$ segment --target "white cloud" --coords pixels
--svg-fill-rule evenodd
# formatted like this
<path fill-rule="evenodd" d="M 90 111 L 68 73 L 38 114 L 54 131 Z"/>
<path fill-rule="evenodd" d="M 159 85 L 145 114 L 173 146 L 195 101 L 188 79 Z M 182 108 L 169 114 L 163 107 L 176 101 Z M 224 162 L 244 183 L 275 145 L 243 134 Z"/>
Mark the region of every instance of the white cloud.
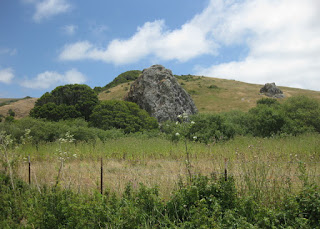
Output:
<path fill-rule="evenodd" d="M 26 3 L 32 4 L 35 6 L 35 10 L 36 10 L 33 16 L 33 18 L 36 22 L 40 22 L 44 19 L 47 19 L 56 15 L 67 12 L 71 9 L 71 5 L 66 1 L 68 0 L 22 0 Z"/>
<path fill-rule="evenodd" d="M 63 32 L 67 35 L 71 36 L 74 35 L 78 27 L 75 25 L 66 25 L 62 27 Z"/>
<path fill-rule="evenodd" d="M 199 27 L 196 22 L 191 21 L 191 22 L 184 25 L 179 29 L 171 31 L 165 31 L 165 24 L 163 20 L 158 20 L 153 22 L 146 22 L 142 27 L 138 27 L 137 32 L 131 37 L 125 40 L 115 39 L 109 43 L 107 47 L 103 48 L 100 48 L 87 41 L 83 41 L 66 45 L 60 54 L 59 58 L 62 60 L 73 60 L 90 59 L 103 61 L 109 63 L 120 64 L 124 64 L 136 62 L 150 55 L 153 55 L 157 58 L 164 60 L 173 60 L 186 61 L 194 57 L 204 54 L 214 54 L 216 49 L 214 42 L 207 39 L 206 35 Z"/>
<path fill-rule="evenodd" d="M 76 84 L 76 83 L 80 84 L 85 82 L 87 77 L 80 72 L 75 69 L 72 69 L 62 74 L 52 71 L 46 71 L 37 75 L 35 78 L 31 79 L 27 79 L 22 82 L 21 81 L 21 86 L 28 88 L 35 89 L 46 89 L 63 84 Z"/>
<path fill-rule="evenodd" d="M 1 69 L 0 72 L 0 81 L 1 83 L 5 83 L 7 84 L 11 83 L 11 82 L 14 77 L 13 69 L 9 68 L 5 68 L 7 69 Z"/>
<path fill-rule="evenodd" d="M 320 6 L 319 1 L 315 0 L 300 1 L 296 0 L 247 0 L 240 3 L 233 1 L 231 5 L 223 4 L 223 8 L 219 22 L 212 31 L 216 41 L 222 46 L 227 46 L 233 44 L 245 44 L 249 49 L 249 54 L 242 60 L 218 64 L 197 71 L 197 74 L 218 77 L 241 80 L 242 81 L 263 84 L 267 82 L 275 82 L 279 85 L 305 88 L 319 90 L 320 86 Z"/>
<path fill-rule="evenodd" d="M 171 30 L 166 27 L 164 19 L 146 23 L 137 29 L 136 33 L 127 39 L 115 39 L 105 46 L 100 47 L 88 41 L 83 41 L 65 45 L 59 56 L 59 60 L 82 60 L 86 59 L 97 60 L 118 65 L 137 62 L 145 58 L 160 60 L 174 60 L 185 62 L 204 55 L 212 55 L 215 60 L 222 63 L 200 68 L 196 73 L 209 76 L 235 79 L 248 82 L 257 83 L 275 82 L 279 85 L 294 86 L 319 90 L 320 82 L 320 0 L 314 0 L 223 0 L 211 0 L 207 8 L 179 28 Z M 247 55 L 238 60 L 236 56 L 233 61 L 226 62 L 220 57 L 229 53 L 220 53 L 235 45 L 248 50 Z"/>

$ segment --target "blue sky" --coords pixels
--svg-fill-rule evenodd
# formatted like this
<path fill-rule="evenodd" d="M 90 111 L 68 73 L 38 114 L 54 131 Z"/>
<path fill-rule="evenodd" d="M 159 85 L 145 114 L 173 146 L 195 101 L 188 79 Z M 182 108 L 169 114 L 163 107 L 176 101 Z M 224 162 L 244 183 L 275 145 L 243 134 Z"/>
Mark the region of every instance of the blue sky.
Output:
<path fill-rule="evenodd" d="M 143 69 L 155 64 L 161 64 L 172 70 L 174 74 L 194 74 L 262 84 L 273 81 L 278 85 L 320 90 L 320 0 L 314 0 L 164 0 L 160 1 L 140 0 L 91 0 L 0 0 L 0 97 L 5 98 L 32 96 L 36 98 L 60 85 L 71 83 L 85 83 L 92 87 L 106 85 L 121 73 L 128 70 Z"/>

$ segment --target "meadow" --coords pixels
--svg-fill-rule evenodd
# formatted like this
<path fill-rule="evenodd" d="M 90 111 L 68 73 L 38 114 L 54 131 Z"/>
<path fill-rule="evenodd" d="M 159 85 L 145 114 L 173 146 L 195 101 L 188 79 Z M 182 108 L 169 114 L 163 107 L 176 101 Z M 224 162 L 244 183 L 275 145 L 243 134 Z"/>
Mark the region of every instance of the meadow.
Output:
<path fill-rule="evenodd" d="M 183 114 L 174 122 L 167 122 L 154 126 L 145 124 L 145 120 L 137 121 L 136 117 L 148 117 L 144 115 L 132 115 L 127 108 L 133 106 L 121 100 L 130 88 L 130 82 L 114 85 L 106 91 L 98 88 L 100 100 L 116 99 L 118 101 L 100 101 L 88 86 L 74 85 L 86 89 L 97 104 L 89 117 L 86 109 L 74 110 L 82 106 L 49 103 L 32 111 L 33 116 L 21 118 L 9 114 L 0 125 L 0 228 L 319 228 L 320 222 L 320 143 L 320 113 L 319 92 L 287 88 L 282 88 L 286 96 L 283 100 L 270 99 L 258 94 L 259 86 L 234 81 L 186 75 L 177 77 L 182 86 L 191 94 L 201 114 L 189 117 Z M 71 92 L 73 86 L 65 85 Z M 82 117 L 81 111 L 88 115 Z M 103 121 L 97 124 L 95 120 Z"/>
<path fill-rule="evenodd" d="M 103 157 L 104 171 L 104 185 L 109 190 L 121 194 L 128 183 L 132 183 L 134 187 L 138 187 L 140 182 L 149 187 L 158 186 L 161 197 L 168 198 L 180 180 L 187 180 L 186 152 L 184 142 L 172 142 L 164 138 L 139 136 L 125 137 L 104 142 L 98 140 L 90 142 L 56 142 L 41 144 L 37 148 L 31 144 L 24 145 L 16 149 L 16 153 L 20 156 L 20 161 L 16 167 L 18 176 L 28 182 L 28 169 L 27 156 L 31 157 L 32 185 L 46 185 L 53 186 L 56 182 L 61 160 L 61 152 L 64 157 L 64 163 L 61 178 L 61 187 L 77 191 L 92 192 L 99 189 L 100 183 L 100 161 Z M 191 171 L 194 175 L 198 174 L 207 175 L 214 174 L 218 175 L 223 174 L 227 165 L 228 175 L 235 177 L 237 189 L 244 195 L 255 195 L 267 204 L 281 198 L 282 192 L 296 192 L 301 186 L 301 168 L 305 167 L 307 176 L 310 181 L 320 184 L 320 139 L 318 133 L 295 136 L 263 138 L 244 136 L 238 136 L 231 140 L 217 143 L 206 144 L 194 142 L 187 142 L 190 155 Z"/>
<path fill-rule="evenodd" d="M 188 141 L 172 142 L 163 136 L 153 137 L 142 134 L 130 135 L 105 141 L 97 140 L 88 142 L 70 141 L 71 138 L 61 138 L 54 142 L 41 143 L 37 146 L 27 141 L 6 151 L 12 162 L 13 180 L 2 172 L 0 176 L 0 227 L 5 228 L 159 228 L 318 228 L 320 220 L 319 214 L 320 194 L 319 190 L 320 178 L 319 164 L 320 160 L 320 139 L 318 133 L 306 133 L 299 136 L 287 136 L 266 138 L 246 136 L 237 136 L 231 140 L 208 144 Z M 103 192 L 100 193 L 101 164 L 103 159 Z M 29 185 L 29 170 L 28 155 L 31 159 L 31 182 Z M 9 170 L 4 162 L 0 170 Z"/>

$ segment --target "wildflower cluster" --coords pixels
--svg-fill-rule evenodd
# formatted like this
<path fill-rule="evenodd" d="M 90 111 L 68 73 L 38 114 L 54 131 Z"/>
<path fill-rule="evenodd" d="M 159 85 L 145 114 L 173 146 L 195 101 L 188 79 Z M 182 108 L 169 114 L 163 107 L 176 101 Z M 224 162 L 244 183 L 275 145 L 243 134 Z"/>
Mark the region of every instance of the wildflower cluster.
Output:
<path fill-rule="evenodd" d="M 175 130 L 171 140 L 176 141 L 177 141 L 181 138 L 196 141 L 198 137 L 191 133 L 191 129 L 194 124 L 195 126 L 195 122 L 194 121 L 190 121 L 189 116 L 185 113 L 181 115 L 178 115 L 177 117 L 178 121 L 176 121 Z"/>
<path fill-rule="evenodd" d="M 59 147 L 56 151 L 57 151 L 59 161 L 67 161 L 65 160 L 72 158 L 70 157 L 77 158 L 77 154 L 72 154 L 72 153 L 67 151 L 66 147 L 65 146 L 63 150 L 63 145 L 67 143 L 71 143 L 75 141 L 76 140 L 72 137 L 75 135 L 73 135 L 69 132 L 70 131 L 66 132 L 65 136 L 58 139 Z"/>

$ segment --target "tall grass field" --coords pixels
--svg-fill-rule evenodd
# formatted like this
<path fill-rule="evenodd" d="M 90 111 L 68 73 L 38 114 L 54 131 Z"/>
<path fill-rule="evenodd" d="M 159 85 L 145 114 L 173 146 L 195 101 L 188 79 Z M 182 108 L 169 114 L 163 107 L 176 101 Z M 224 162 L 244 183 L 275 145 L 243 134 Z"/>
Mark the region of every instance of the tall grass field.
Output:
<path fill-rule="evenodd" d="M 165 139 L 141 136 L 127 137 L 107 141 L 77 142 L 60 141 L 40 144 L 37 147 L 33 144 L 25 144 L 13 149 L 16 160 L 12 166 L 15 176 L 15 189 L 10 186 L 9 177 L 1 177 L 2 210 L 8 211 L 9 216 L 2 217 L 0 225 L 7 227 L 33 227 L 50 228 L 54 225 L 63 228 L 75 227 L 136 228 L 289 228 L 318 228 L 319 216 L 313 214 L 319 214 L 319 209 L 310 208 L 309 204 L 319 206 L 319 194 L 320 174 L 319 166 L 320 160 L 320 134 L 305 134 L 297 137 L 285 137 L 263 138 L 238 136 L 229 141 L 209 144 L 187 142 L 189 153 L 190 167 L 186 167 L 186 151 L 184 142 L 175 143 Z M 100 195 L 101 157 L 103 161 L 103 178 L 104 192 Z M 29 168 L 28 155 L 31 160 L 31 184 L 29 185 Z M 192 180 L 188 179 L 188 169 L 192 172 Z M 311 216 L 306 214 L 301 208 L 312 212 Z"/>

